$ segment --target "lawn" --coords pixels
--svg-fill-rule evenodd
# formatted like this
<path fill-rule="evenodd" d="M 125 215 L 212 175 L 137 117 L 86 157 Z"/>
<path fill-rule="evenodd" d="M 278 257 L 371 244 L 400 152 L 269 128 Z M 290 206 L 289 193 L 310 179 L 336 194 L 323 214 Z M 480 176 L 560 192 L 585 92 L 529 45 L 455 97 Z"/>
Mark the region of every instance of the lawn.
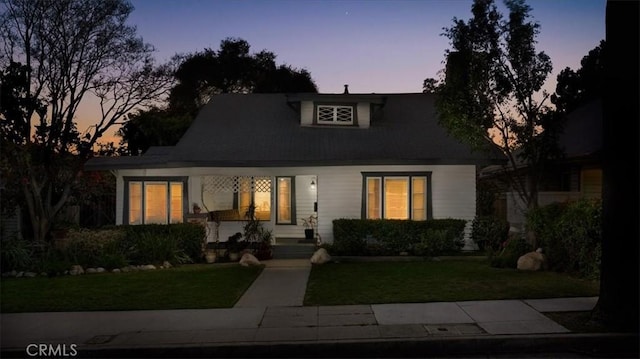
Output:
<path fill-rule="evenodd" d="M 223 265 L 187 265 L 171 269 L 113 274 L 111 273 L 48 278 L 44 277 L 11 279 L 2 279 L 0 290 L 1 296 L 0 308 L 2 313 L 15 312 L 67 311 L 130 310 L 182 309 L 211 308 L 231 308 L 262 271 L 262 267 L 247 267 Z"/>
<path fill-rule="evenodd" d="M 460 259 L 450 259 L 439 261 L 395 262 L 354 262 L 330 263 L 320 266 L 314 266 L 311 272 L 305 297 L 304 305 L 340 305 L 421 302 L 457 301 L 507 299 L 524 299 L 589 296 L 598 296 L 600 283 L 553 272 L 526 272 L 510 269 L 490 268 L 485 259 L 469 257 Z"/>

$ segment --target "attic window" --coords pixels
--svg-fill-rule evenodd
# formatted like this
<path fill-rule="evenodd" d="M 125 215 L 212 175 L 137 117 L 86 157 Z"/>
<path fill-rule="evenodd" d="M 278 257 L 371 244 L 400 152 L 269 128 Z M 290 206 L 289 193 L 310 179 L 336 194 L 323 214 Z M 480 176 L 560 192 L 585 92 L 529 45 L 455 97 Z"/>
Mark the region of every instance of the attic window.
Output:
<path fill-rule="evenodd" d="M 354 118 L 353 114 L 354 110 L 353 106 L 324 105 L 318 105 L 316 114 L 317 124 L 344 125 L 354 125 Z"/>

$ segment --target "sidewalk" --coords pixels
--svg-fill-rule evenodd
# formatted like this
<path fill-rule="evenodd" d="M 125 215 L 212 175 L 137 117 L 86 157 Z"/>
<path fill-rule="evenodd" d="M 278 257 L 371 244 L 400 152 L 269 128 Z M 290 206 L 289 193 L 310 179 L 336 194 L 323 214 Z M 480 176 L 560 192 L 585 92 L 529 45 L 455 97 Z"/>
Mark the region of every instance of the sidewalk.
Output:
<path fill-rule="evenodd" d="M 596 303 L 598 297 L 525 300 L 510 300 L 303 307 L 302 300 L 310 267 L 304 263 L 274 262 L 270 263 L 234 308 L 220 309 L 111 312 L 35 313 L 0 314 L 2 356 L 23 357 L 28 344 L 36 343 L 74 345 L 83 357 L 253 357 L 404 356 L 409 353 L 424 355 L 462 354 L 492 352 L 532 352 L 541 346 L 561 351 L 581 349 L 586 352 L 608 348 L 619 350 L 637 349 L 637 336 L 610 334 L 593 335 L 572 333 L 541 313 L 553 311 L 589 311 Z M 295 300 L 284 305 L 277 305 L 280 296 L 287 297 L 294 296 Z"/>

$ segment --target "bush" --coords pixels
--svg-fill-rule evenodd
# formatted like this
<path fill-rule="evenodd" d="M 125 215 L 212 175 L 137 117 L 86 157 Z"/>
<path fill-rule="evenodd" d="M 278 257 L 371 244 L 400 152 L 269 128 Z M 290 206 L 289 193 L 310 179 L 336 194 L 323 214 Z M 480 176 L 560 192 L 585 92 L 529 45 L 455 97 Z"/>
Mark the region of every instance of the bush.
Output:
<path fill-rule="evenodd" d="M 601 220 L 602 208 L 600 200 L 591 200 L 583 199 L 574 202 L 553 204 L 529 211 L 527 215 L 527 230 L 534 232 L 538 248 L 542 247 L 547 259 L 549 268 L 558 271 L 578 274 L 584 277 L 593 278 L 599 277 L 599 273 L 601 254 Z"/>
<path fill-rule="evenodd" d="M 411 254 L 424 253 L 431 253 L 428 255 L 439 255 L 451 251 L 459 250 L 462 245 L 466 221 L 455 219 L 444 219 L 421 221 L 399 220 L 372 220 L 350 219 L 338 219 L 333 221 L 334 241 L 331 247 L 332 253 L 336 255 L 397 255 L 403 251 Z M 443 242 L 439 244 L 435 242 Z"/>
<path fill-rule="evenodd" d="M 125 248 L 122 247 L 122 242 L 125 234 L 119 229 L 97 230 L 80 229 L 69 231 L 66 244 L 63 251 L 67 260 L 85 267 L 104 267 L 108 269 L 118 268 L 126 265 Z"/>
<path fill-rule="evenodd" d="M 491 256 L 490 263 L 492 267 L 505 268 L 516 268 L 519 257 L 531 251 L 532 250 L 531 245 L 526 242 L 523 238 L 511 238 L 504 243 L 502 250 Z"/>
<path fill-rule="evenodd" d="M 188 223 L 166 225 L 154 224 L 147 225 L 125 226 L 125 240 L 127 251 L 127 255 L 134 264 L 162 263 L 164 261 L 168 261 L 174 264 L 177 264 L 201 261 L 203 253 L 203 245 L 206 238 L 206 231 L 201 225 Z"/>
<path fill-rule="evenodd" d="M 473 240 L 478 246 L 481 251 L 487 251 L 490 256 L 501 250 L 508 238 L 509 229 L 509 225 L 507 221 L 491 216 L 477 216 L 472 223 L 472 227 L 471 236 Z"/>
<path fill-rule="evenodd" d="M 32 251 L 30 244 L 26 240 L 16 237 L 11 237 L 11 238 L 2 240 L 0 248 L 0 253 L 1 267 L 3 272 L 11 270 L 27 270 L 32 263 L 31 257 Z"/>

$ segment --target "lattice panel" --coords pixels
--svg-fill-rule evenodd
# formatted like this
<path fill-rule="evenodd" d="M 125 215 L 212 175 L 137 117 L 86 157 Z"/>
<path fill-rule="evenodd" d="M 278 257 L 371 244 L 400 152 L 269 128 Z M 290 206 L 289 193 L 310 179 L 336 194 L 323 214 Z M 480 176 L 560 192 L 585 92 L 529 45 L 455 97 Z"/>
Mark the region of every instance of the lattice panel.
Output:
<path fill-rule="evenodd" d="M 271 179 L 267 177 L 237 176 L 203 176 L 201 181 L 202 185 L 202 191 L 206 193 L 228 193 L 251 192 L 260 192 L 271 193 Z"/>
<path fill-rule="evenodd" d="M 325 106 L 321 106 L 323 107 L 318 107 L 318 114 L 317 118 L 318 122 L 333 122 L 334 116 L 334 109 L 333 107 Z"/>
<path fill-rule="evenodd" d="M 336 112 L 336 120 L 339 122 L 352 122 L 352 107 L 337 107 Z"/>

